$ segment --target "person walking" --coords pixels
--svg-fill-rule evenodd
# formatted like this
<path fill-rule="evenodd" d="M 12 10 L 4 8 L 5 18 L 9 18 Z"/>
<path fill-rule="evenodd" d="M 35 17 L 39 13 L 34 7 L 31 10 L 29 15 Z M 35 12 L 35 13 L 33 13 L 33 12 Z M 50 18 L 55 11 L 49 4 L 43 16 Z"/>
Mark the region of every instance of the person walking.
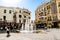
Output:
<path fill-rule="evenodd" d="M 9 33 L 9 29 L 7 27 L 7 36 L 11 35 Z"/>
<path fill-rule="evenodd" d="M 6 27 L 8 27 L 6 29 L 7 33 L 7 37 L 11 36 L 10 35 L 9 28 L 8 24 Z"/>

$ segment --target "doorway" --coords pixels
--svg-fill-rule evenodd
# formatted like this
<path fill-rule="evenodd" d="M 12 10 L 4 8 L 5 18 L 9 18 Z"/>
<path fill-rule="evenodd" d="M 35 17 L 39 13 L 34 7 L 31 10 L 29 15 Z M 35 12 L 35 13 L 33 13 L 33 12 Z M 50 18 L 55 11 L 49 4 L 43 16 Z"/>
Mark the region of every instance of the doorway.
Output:
<path fill-rule="evenodd" d="M 6 16 L 3 16 L 3 20 L 6 21 Z"/>

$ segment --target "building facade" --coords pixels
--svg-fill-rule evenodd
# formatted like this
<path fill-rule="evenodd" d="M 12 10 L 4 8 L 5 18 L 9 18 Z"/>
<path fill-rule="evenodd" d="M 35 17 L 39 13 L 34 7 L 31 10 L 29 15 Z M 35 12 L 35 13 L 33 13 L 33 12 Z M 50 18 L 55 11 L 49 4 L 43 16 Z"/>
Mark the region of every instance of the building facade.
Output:
<path fill-rule="evenodd" d="M 28 9 L 16 7 L 8 7 L 0 6 L 0 21 L 4 22 L 2 21 L 9 23 L 15 24 L 16 25 L 17 24 L 19 29 L 19 26 L 22 30 L 26 30 L 28 26 L 29 28 L 30 26 L 28 25 L 30 25 L 31 13 Z M 15 27 L 15 26 L 14 25 L 14 27 Z"/>
<path fill-rule="evenodd" d="M 4 21 L 13 22 L 13 8 L 4 7 L 0 6 L 0 21 Z"/>
<path fill-rule="evenodd" d="M 42 26 L 42 28 L 46 27 L 50 27 L 57 28 L 60 20 L 60 11 L 59 13 L 60 9 L 58 8 L 60 8 L 59 4 L 60 6 L 60 0 L 50 0 L 52 1 L 45 3 L 47 2 L 44 3 L 35 10 L 35 20 L 37 28 L 41 28 Z"/>

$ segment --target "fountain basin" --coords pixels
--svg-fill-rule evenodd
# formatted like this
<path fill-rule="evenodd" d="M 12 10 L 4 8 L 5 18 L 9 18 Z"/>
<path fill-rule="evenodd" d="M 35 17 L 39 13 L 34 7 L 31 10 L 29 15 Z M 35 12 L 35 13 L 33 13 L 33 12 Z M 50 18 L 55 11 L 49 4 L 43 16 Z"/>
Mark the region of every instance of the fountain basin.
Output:
<path fill-rule="evenodd" d="M 19 31 L 22 33 L 33 33 L 33 31 L 23 30 L 24 31 Z"/>

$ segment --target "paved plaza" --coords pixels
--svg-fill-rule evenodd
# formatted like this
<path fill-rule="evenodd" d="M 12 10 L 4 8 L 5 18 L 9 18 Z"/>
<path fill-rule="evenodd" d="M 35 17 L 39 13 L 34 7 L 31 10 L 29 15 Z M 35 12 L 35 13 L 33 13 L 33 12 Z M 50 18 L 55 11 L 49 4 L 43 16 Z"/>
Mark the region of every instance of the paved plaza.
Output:
<path fill-rule="evenodd" d="M 10 37 L 6 37 L 7 34 L 5 33 L 6 34 L 2 33 L 4 34 L 0 34 L 0 40 L 60 40 L 60 29 L 49 29 L 51 30 L 40 32 L 42 33 L 10 33 L 11 36 Z"/>

